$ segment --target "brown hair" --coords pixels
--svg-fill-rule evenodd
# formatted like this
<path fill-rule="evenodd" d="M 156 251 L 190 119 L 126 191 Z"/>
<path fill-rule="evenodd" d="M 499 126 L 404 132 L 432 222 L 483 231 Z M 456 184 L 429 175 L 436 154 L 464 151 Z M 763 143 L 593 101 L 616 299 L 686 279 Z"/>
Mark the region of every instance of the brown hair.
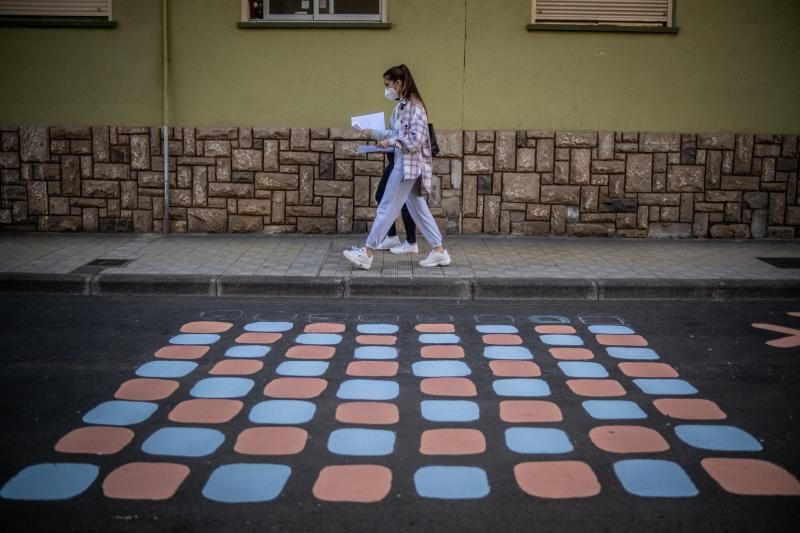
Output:
<path fill-rule="evenodd" d="M 391 67 L 382 75 L 393 82 L 400 80 L 402 84 L 402 90 L 401 97 L 410 99 L 414 98 L 427 110 L 427 108 L 421 96 L 411 72 L 405 64 Z"/>

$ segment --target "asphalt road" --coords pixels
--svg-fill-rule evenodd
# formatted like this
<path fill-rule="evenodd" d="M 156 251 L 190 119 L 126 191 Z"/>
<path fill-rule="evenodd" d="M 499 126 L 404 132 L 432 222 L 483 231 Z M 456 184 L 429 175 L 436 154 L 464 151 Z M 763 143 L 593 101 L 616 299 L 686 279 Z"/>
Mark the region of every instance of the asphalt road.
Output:
<path fill-rule="evenodd" d="M 800 519 L 797 496 L 731 494 L 700 464 L 705 458 L 758 459 L 799 477 L 800 347 L 778 348 L 765 343 L 782 335 L 750 326 L 762 322 L 800 329 L 799 305 L 788 302 L 488 302 L 283 300 L 153 297 L 28 296 L 0 298 L 0 388 L 4 402 L 0 446 L 0 514 L 6 531 L 492 531 L 791 531 Z M 53 446 L 70 431 L 91 425 L 81 420 L 94 407 L 114 399 L 115 391 L 175 337 L 185 323 L 220 319 L 234 324 L 185 377 L 173 378 L 180 385 L 146 420 L 126 426 L 135 433 L 132 441 L 117 453 L 103 455 L 57 452 Z M 269 399 L 264 390 L 307 324 L 321 321 L 346 325 L 329 366 L 318 379 L 327 380 L 326 389 L 311 401 L 317 410 L 309 422 L 292 424 L 308 432 L 304 450 L 292 455 L 244 455 L 233 449 L 238 435 L 247 428 L 272 426 L 247 420 L 253 406 Z M 192 389 L 221 360 L 248 323 L 291 322 L 291 329 L 272 345 L 261 370 L 246 377 L 255 383 L 240 399 L 244 407 L 231 421 L 217 424 L 179 424 L 166 418 L 175 405 L 193 398 Z M 343 382 L 357 378 L 346 373 L 357 349 L 358 324 L 397 324 L 398 374 L 377 379 L 398 384 L 399 394 L 383 402 L 398 406 L 399 423 L 374 426 L 337 421 L 336 409 L 349 400 L 337 397 Z M 591 324 L 626 325 L 698 392 L 684 397 L 712 400 L 728 417 L 724 420 L 681 420 L 661 413 L 653 400 L 685 396 L 646 394 L 606 351 L 601 338 L 588 329 Z M 485 347 L 478 325 L 513 325 L 532 354 L 550 393 L 532 399 L 554 403 L 564 420 L 547 422 L 509 422 L 499 417 L 499 401 L 531 399 L 500 395 Z M 428 323 L 451 323 L 466 357 L 446 361 L 464 363 L 478 396 L 455 399 L 477 403 L 479 419 L 436 423 L 421 414 L 420 402 L 449 399 L 424 393 L 420 388 L 424 372 L 464 372 L 464 366 L 420 368 L 422 340 L 415 326 Z M 609 398 L 582 397 L 570 388 L 565 369 L 549 350 L 575 339 L 547 339 L 533 328 L 551 321 L 547 317 L 562 316 L 601 366 L 624 388 L 624 396 Z M 524 492 L 515 476 L 515 465 L 550 461 L 582 462 L 596 477 L 600 494 L 588 497 L 537 497 Z M 122 465 L 141 462 L 177 463 L 190 469 L 172 497 L 157 501 L 118 498 L 132 488 L 128 477 L 115 490 L 107 477 Z M 98 475 L 74 497 L 60 500 L 19 500 L 13 494 L 45 494 L 64 481 L 12 482 L 24 468 L 52 463 L 78 463 L 98 466 Z M 214 499 L 241 498 L 242 477 L 215 484 L 209 480 L 219 467 L 237 463 L 263 463 L 288 466 L 286 483 L 270 478 L 275 494 L 255 503 L 222 503 Z M 143 444 L 164 427 L 205 427 L 221 432 L 225 442 L 204 456 L 186 457 L 144 452 Z M 442 428 L 476 429 L 485 437 L 485 452 L 465 455 L 430 455 L 419 451 L 422 432 Z M 589 435 L 592 428 L 622 424 L 656 431 L 669 449 L 625 452 L 607 450 L 632 443 L 633 438 L 600 445 Z M 690 444 L 675 431 L 677 425 L 728 425 L 753 437 L 759 450 L 747 451 L 748 440 L 723 439 L 737 450 L 711 450 Z M 559 430 L 571 449 L 512 452 L 507 428 L 548 428 Z M 391 471 L 391 486 L 384 497 L 374 475 L 324 487 L 317 477 L 326 465 L 380 465 Z M 634 401 L 646 414 L 645 419 L 605 420 L 591 417 L 581 402 L 594 399 Z M 332 432 L 353 427 L 384 430 L 381 439 L 392 431 L 388 450 L 370 434 L 337 444 L 330 442 Z M 652 472 L 633 462 L 625 475 L 619 461 L 659 460 L 686 474 L 673 480 L 674 470 Z M 360 483 L 379 502 L 347 503 L 326 501 L 356 489 Z M 772 477 L 752 473 L 743 483 L 775 492 Z M 433 466 L 469 466 L 467 478 L 455 477 L 455 470 L 429 470 Z M 535 476 L 526 480 L 545 492 L 553 488 Z M 674 490 L 672 497 L 642 495 Z M 566 492 L 584 490 L 568 480 Z"/>

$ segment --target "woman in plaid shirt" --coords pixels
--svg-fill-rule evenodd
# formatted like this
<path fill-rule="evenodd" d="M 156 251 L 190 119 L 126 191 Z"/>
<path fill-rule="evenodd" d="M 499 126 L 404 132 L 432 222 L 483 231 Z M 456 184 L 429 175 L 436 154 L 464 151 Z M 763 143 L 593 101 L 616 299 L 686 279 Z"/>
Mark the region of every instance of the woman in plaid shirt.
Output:
<path fill-rule="evenodd" d="M 377 209 L 373 224 L 364 247 L 354 247 L 343 252 L 345 257 L 355 265 L 365 269 L 371 268 L 374 251 L 386 236 L 390 226 L 396 219 L 403 205 L 407 206 L 413 219 L 432 248 L 427 258 L 418 263 L 424 267 L 447 266 L 452 260 L 443 246 L 442 236 L 422 193 L 422 187 L 428 194 L 431 189 L 432 167 L 432 156 L 428 128 L 427 111 L 410 71 L 404 64 L 388 69 L 383 75 L 386 98 L 399 101 L 391 114 L 391 130 L 367 130 L 371 138 L 379 141 L 378 146 L 385 148 L 394 148 L 394 168 L 390 176 L 382 199 Z"/>

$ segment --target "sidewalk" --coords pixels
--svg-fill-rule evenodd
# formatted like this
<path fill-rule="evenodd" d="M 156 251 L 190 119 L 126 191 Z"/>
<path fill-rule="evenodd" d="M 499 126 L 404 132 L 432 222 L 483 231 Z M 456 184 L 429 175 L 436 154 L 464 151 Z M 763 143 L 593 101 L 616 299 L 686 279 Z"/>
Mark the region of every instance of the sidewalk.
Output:
<path fill-rule="evenodd" d="M 364 241 L 362 235 L 338 235 L 172 234 L 44 234 L 0 233 L 0 292 L 66 292 L 92 294 L 160 292 L 205 295 L 365 297 L 374 296 L 476 298 L 557 298 L 580 299 L 640 298 L 720 299 L 741 298 L 800 298 L 800 242 L 783 241 L 639 240 L 575 238 L 533 238 L 490 236 L 449 236 L 445 242 L 454 262 L 450 267 L 427 269 L 416 264 L 428 250 L 415 257 L 379 253 L 370 271 L 354 269 L 340 252 Z M 757 258 L 795 259 L 794 268 L 779 268 Z M 122 266 L 88 264 L 99 259 L 126 260 Z"/>

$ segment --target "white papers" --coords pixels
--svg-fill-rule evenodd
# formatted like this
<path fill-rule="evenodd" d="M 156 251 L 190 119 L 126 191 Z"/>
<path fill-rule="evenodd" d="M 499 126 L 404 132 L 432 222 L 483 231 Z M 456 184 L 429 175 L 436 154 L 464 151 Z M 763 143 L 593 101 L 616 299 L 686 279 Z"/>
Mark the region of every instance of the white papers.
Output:
<path fill-rule="evenodd" d="M 385 130 L 385 119 L 384 112 L 370 114 L 351 117 L 351 124 L 353 128 L 364 130 L 362 129 Z"/>
<path fill-rule="evenodd" d="M 376 146 L 365 145 L 361 145 L 356 148 L 356 153 L 361 154 L 373 153 L 380 152 L 389 152 L 394 150 L 391 148 L 383 148 Z"/>

